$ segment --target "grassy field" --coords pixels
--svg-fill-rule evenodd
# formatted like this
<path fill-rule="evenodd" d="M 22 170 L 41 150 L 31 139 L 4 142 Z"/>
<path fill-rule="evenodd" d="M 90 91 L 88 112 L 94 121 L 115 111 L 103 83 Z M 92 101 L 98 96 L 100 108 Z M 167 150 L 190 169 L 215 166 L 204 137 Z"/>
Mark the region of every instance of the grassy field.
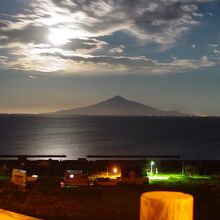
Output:
<path fill-rule="evenodd" d="M 150 181 L 150 183 L 161 182 L 174 182 L 178 181 L 184 183 L 182 182 L 187 182 L 193 180 L 191 179 L 204 180 L 210 180 L 211 182 L 211 176 L 201 176 L 197 175 L 189 176 L 182 175 L 181 173 L 161 173 L 163 174 L 158 174 L 150 175 L 148 176 Z"/>
<path fill-rule="evenodd" d="M 104 186 L 76 187 L 69 187 L 61 189 L 59 185 L 59 179 L 54 178 L 46 179 L 42 179 L 28 186 L 28 191 L 24 193 L 18 191 L 16 187 L 10 184 L 10 179 L 0 178 L 0 184 L 3 189 L 3 193 L 0 194 L 0 208 L 18 212 L 32 216 L 38 217 L 43 219 L 66 220 L 72 219 L 77 220 L 87 219 L 106 220 L 118 219 L 135 220 L 139 219 L 140 199 L 141 193 L 154 190 L 160 190 L 179 191 L 189 193 L 193 195 L 195 200 L 194 213 L 194 220 L 201 220 L 220 219 L 220 180 L 218 176 L 209 177 L 207 176 L 186 177 L 176 174 L 162 174 L 158 175 L 150 176 L 150 181 L 149 185 L 138 186 L 132 185 Z"/>

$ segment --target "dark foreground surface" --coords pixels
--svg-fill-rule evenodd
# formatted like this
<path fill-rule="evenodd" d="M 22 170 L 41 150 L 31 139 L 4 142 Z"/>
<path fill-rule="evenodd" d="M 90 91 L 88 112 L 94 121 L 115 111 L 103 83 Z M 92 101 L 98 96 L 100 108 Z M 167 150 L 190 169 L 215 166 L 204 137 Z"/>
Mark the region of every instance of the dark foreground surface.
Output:
<path fill-rule="evenodd" d="M 10 179 L 1 179 L 1 186 L 4 192 L 0 194 L 0 208 L 44 219 L 49 219 L 58 220 L 65 219 L 67 220 L 72 219 L 76 220 L 87 219 L 105 220 L 120 219 L 124 219 L 135 220 L 139 219 L 140 199 L 141 193 L 154 190 L 164 190 L 179 191 L 189 193 L 193 195 L 195 204 L 194 209 L 194 220 L 201 220 L 220 219 L 220 180 L 218 176 L 214 176 L 209 179 L 200 179 L 184 178 L 180 180 L 174 178 L 167 181 L 151 181 L 149 185 L 139 186 L 128 185 L 108 186 L 101 186 L 74 187 L 61 189 L 59 185 L 59 180 L 55 178 L 51 178 L 39 179 L 38 182 L 33 183 L 28 187 L 28 191 L 24 193 L 18 191 L 16 187 L 10 184 Z"/>

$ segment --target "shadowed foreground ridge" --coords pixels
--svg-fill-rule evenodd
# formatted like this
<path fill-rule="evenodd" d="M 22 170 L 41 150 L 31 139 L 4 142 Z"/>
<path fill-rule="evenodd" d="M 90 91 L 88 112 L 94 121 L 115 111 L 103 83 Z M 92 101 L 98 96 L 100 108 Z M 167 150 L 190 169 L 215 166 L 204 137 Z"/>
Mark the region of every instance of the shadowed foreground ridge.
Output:
<path fill-rule="evenodd" d="M 91 106 L 74 109 L 64 110 L 58 111 L 51 114 L 62 115 L 94 115 L 125 116 L 184 116 L 186 115 L 182 113 L 177 111 L 165 111 L 161 110 L 133 101 L 128 100 L 120 96 L 114 96 L 114 97 Z"/>

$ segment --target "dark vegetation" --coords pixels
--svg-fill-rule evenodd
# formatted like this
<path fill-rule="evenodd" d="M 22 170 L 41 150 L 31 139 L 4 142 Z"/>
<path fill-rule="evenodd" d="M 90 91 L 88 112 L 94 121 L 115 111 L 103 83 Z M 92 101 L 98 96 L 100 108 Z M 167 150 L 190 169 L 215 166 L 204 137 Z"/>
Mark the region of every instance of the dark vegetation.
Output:
<path fill-rule="evenodd" d="M 213 176 L 210 180 L 202 179 L 195 179 L 188 177 L 185 182 L 174 178 L 170 181 L 159 181 L 151 183 L 148 185 L 139 186 L 131 185 L 105 186 L 69 187 L 62 189 L 59 187 L 59 178 L 43 178 L 34 183 L 29 184 L 27 192 L 23 193 L 18 191 L 18 189 L 10 183 L 10 179 L 0 179 L 3 191 L 0 195 L 0 207 L 3 209 L 9 210 L 45 219 L 64 220 L 74 219 L 78 220 L 85 219 L 103 219 L 107 220 L 114 219 L 125 219 L 132 220 L 139 219 L 140 197 L 143 192 L 154 190 L 163 190 L 180 191 L 192 194 L 194 197 L 195 202 L 194 211 L 194 220 L 201 220 L 220 219 L 220 180 L 218 176 Z"/>
<path fill-rule="evenodd" d="M 194 220 L 201 220 L 220 219 L 220 180 L 219 169 L 220 165 L 218 161 L 190 161 L 186 162 L 176 161 L 157 161 L 156 163 L 160 172 L 165 173 L 167 170 L 181 174 L 181 170 L 184 165 L 187 176 L 181 179 L 172 177 L 167 180 L 150 181 L 148 185 L 141 185 L 137 186 L 133 185 L 101 186 L 67 187 L 60 189 L 60 182 L 64 173 L 64 169 L 81 169 L 88 172 L 106 170 L 106 167 L 116 163 L 116 161 L 91 161 L 79 160 L 77 161 L 45 161 L 41 162 L 37 161 L 11 161 L 2 161 L 0 169 L 0 199 L 0 208 L 44 219 L 53 220 L 81 220 L 85 219 L 94 220 L 111 220 L 115 219 L 138 220 L 140 208 L 140 197 L 142 193 L 154 190 L 162 190 L 177 191 L 189 193 L 194 196 Z M 38 182 L 28 183 L 27 192 L 20 192 L 17 187 L 12 184 L 10 178 L 12 168 L 23 168 L 30 171 L 30 175 L 38 173 L 40 177 Z M 119 167 L 132 166 L 143 166 L 149 168 L 149 161 L 117 161 Z M 193 174 L 202 176 L 205 174 L 210 176 L 210 179 L 202 178 L 193 178 Z"/>

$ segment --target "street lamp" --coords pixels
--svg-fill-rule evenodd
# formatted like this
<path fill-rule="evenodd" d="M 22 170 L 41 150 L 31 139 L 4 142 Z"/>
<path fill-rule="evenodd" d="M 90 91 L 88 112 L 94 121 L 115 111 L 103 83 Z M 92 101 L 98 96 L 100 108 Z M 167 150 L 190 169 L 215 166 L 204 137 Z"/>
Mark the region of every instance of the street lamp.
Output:
<path fill-rule="evenodd" d="M 116 166 L 113 170 L 114 174 L 116 175 L 118 170 L 117 170 Z"/>
<path fill-rule="evenodd" d="M 155 163 L 153 162 L 155 161 L 151 161 L 150 166 L 150 170 L 151 176 L 153 173 L 153 167 Z"/>

